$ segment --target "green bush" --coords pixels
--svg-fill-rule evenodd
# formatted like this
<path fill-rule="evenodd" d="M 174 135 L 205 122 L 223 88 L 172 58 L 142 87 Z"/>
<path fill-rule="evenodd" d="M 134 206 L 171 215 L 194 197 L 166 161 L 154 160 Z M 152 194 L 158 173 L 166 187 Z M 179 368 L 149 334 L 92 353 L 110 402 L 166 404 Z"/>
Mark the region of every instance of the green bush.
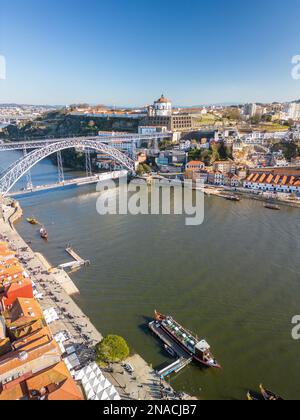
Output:
<path fill-rule="evenodd" d="M 117 363 L 122 361 L 126 359 L 129 355 L 130 351 L 127 343 L 122 337 L 114 335 L 109 335 L 103 339 L 96 347 L 96 351 L 97 359 L 98 364 L 109 363 Z"/>

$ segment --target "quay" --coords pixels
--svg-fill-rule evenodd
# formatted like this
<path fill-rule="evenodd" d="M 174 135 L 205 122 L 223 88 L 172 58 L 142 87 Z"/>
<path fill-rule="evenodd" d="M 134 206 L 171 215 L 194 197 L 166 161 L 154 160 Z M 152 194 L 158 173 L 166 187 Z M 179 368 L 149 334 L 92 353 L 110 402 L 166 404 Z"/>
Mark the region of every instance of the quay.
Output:
<path fill-rule="evenodd" d="M 74 347 L 81 366 L 86 366 L 96 361 L 95 347 L 103 338 L 102 334 L 98 331 L 90 320 L 82 311 L 70 295 L 79 292 L 70 277 L 62 269 L 53 269 L 45 258 L 40 254 L 34 252 L 17 232 L 14 226 L 15 222 L 22 217 L 22 210 L 18 202 L 8 198 L 3 200 L 0 196 L 0 240 L 7 242 L 10 248 L 16 255 L 31 279 L 36 290 L 36 297 L 44 313 L 52 314 L 54 313 L 58 316 L 49 323 L 49 327 L 53 336 L 64 333 L 68 338 L 64 344 Z M 133 375 L 126 371 L 121 363 L 113 364 L 106 369 L 102 369 L 103 374 L 116 389 L 122 400 L 153 400 L 172 399 L 195 400 L 195 398 L 185 394 L 178 394 L 170 388 L 169 384 L 165 383 L 140 355 L 134 354 L 124 361 L 132 366 L 134 370 Z"/>

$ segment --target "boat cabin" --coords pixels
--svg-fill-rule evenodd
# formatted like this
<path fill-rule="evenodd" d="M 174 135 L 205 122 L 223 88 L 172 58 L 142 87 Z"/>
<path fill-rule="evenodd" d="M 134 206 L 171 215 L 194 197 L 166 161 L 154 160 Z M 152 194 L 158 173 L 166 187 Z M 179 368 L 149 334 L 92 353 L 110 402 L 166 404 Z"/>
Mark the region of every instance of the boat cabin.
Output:
<path fill-rule="evenodd" d="M 208 343 L 204 340 L 201 340 L 195 347 L 195 356 L 202 360 L 206 362 L 208 362 L 211 360 L 211 356 L 210 347 Z"/>

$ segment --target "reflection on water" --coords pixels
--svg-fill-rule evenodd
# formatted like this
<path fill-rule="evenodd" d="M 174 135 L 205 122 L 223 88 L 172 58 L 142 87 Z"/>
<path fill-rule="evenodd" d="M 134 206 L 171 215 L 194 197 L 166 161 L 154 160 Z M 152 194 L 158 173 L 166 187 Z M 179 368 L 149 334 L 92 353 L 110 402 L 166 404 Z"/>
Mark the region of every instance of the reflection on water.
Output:
<path fill-rule="evenodd" d="M 42 252 L 55 265 L 69 260 L 64 250 L 67 243 L 71 243 L 81 256 L 92 261 L 91 266 L 74 274 L 73 278 L 82 293 L 76 300 L 103 333 L 117 333 L 125 336 L 133 349 L 156 367 L 168 359 L 159 342 L 147 331 L 146 322 L 155 309 L 172 315 L 185 326 L 210 342 L 216 357 L 224 368 L 220 371 L 204 370 L 192 365 L 170 380 L 175 386 L 201 398 L 244 399 L 247 389 L 256 389 L 261 382 L 287 398 L 299 398 L 300 342 L 291 340 L 291 318 L 300 311 L 300 262 L 298 252 L 300 245 L 299 229 L 300 213 L 299 209 L 283 208 L 281 212 L 269 212 L 258 202 L 243 200 L 240 204 L 207 197 L 205 205 L 205 221 L 202 226 L 186 227 L 182 216 L 99 216 L 96 211 L 97 194 L 92 186 L 81 189 L 55 192 L 24 198 L 21 202 L 26 216 L 34 215 L 46 226 L 50 236 L 48 243 L 42 242 L 35 228 L 24 222 L 18 223 L 18 229 L 25 238 L 32 241 L 34 249 Z M 56 174 L 56 169 L 47 161 L 34 170 L 39 172 Z"/>

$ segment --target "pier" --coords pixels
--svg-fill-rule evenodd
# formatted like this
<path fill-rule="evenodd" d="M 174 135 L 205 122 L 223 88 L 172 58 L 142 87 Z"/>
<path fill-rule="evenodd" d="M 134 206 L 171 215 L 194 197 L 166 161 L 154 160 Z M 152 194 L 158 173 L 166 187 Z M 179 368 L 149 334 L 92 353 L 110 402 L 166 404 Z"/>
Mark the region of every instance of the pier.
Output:
<path fill-rule="evenodd" d="M 167 376 L 174 372 L 177 373 L 192 362 L 193 359 L 189 353 L 185 351 L 166 334 L 155 321 L 154 321 L 149 324 L 149 327 L 154 334 L 167 346 L 171 348 L 179 359 L 157 372 L 157 373 L 162 379 Z"/>
<path fill-rule="evenodd" d="M 68 263 L 61 264 L 58 268 L 63 269 L 72 269 L 90 265 L 90 261 L 89 260 L 85 260 L 78 255 L 72 247 L 67 247 L 66 250 L 67 253 L 75 260 Z"/>

